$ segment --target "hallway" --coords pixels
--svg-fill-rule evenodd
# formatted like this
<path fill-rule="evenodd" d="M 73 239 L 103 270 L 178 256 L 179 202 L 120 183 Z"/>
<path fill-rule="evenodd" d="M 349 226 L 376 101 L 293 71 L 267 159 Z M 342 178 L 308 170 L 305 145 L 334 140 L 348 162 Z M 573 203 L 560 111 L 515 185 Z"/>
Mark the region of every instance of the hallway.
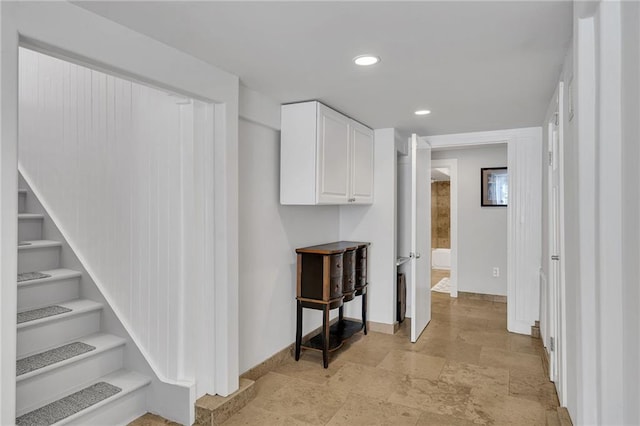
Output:
<path fill-rule="evenodd" d="M 293 359 L 257 380 L 257 397 L 224 424 L 227 425 L 444 425 L 499 424 L 544 425 L 547 410 L 557 410 L 556 388 L 543 375 L 541 340 L 506 332 L 506 304 L 466 299 L 451 299 L 448 295 L 433 293 L 433 320 L 415 345 L 409 342 L 408 319 L 394 336 L 372 332 L 366 336 L 362 335 L 334 356 L 327 370 L 321 368 L 321 354 L 306 350 L 297 364 Z"/>

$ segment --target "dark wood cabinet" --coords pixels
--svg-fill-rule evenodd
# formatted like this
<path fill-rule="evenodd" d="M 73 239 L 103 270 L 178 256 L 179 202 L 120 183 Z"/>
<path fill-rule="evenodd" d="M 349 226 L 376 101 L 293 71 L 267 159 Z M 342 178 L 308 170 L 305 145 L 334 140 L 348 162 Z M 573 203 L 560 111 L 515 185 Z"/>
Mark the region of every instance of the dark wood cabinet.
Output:
<path fill-rule="evenodd" d="M 299 360 L 301 347 L 323 351 L 323 367 L 328 368 L 328 353 L 342 346 L 343 342 L 354 334 L 362 330 L 367 334 L 366 318 L 367 304 L 367 250 L 370 243 L 362 242 L 339 241 L 332 243 L 296 249 L 297 257 L 297 321 L 295 359 Z M 303 345 L 301 341 L 303 308 L 323 310 L 323 326 L 321 332 Z M 362 322 L 345 319 L 343 315 L 343 304 L 354 299 L 357 296 L 362 296 Z M 336 308 L 340 309 L 337 323 L 330 325 L 329 311 Z"/>

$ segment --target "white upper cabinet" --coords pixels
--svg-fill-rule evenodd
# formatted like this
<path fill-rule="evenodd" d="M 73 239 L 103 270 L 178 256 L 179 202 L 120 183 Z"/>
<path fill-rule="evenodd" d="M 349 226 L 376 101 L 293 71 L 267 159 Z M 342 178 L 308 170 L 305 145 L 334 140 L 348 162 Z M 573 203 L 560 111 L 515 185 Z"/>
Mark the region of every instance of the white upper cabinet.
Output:
<path fill-rule="evenodd" d="M 359 123 L 316 101 L 295 104 L 283 105 L 281 117 L 281 173 L 280 177 L 281 197 L 281 204 L 372 204 L 373 198 L 373 131 Z"/>
<path fill-rule="evenodd" d="M 353 203 L 360 204 L 369 204 L 373 202 L 373 170 L 374 158 L 373 135 L 372 130 L 358 123 L 352 123 L 351 130 L 351 198 Z"/>

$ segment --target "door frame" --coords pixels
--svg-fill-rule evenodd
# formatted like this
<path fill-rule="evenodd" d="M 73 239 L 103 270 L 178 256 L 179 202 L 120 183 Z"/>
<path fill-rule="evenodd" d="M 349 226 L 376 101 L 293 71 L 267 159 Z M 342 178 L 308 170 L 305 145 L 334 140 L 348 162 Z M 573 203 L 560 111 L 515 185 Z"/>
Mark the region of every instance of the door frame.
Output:
<path fill-rule="evenodd" d="M 554 343 L 554 352 L 549 354 L 551 363 L 549 371 L 549 379 L 555 383 L 559 399 L 561 405 L 566 403 L 567 368 L 566 349 L 566 285 L 565 272 L 566 268 L 564 218 L 564 161 L 563 147 L 564 143 L 564 82 L 560 81 L 554 94 L 556 102 L 556 107 L 547 120 L 547 129 L 548 151 L 550 160 L 547 165 L 548 174 L 547 185 L 547 208 L 549 271 L 548 278 L 547 307 L 547 314 L 549 319 L 548 330 L 553 333 Z M 558 203 L 556 212 L 554 211 L 553 192 L 553 164 L 557 164 L 558 184 Z M 559 255 L 558 268 L 558 282 L 555 282 L 555 275 L 553 269 L 553 255 Z M 554 148 L 554 127 L 556 127 L 557 135 L 557 152 Z M 557 213 L 557 233 L 555 233 L 553 224 Z M 554 247 L 558 247 L 558 252 L 554 254 Z"/>
<path fill-rule="evenodd" d="M 444 159 L 436 160 L 432 159 L 431 162 L 432 169 L 436 167 L 445 167 L 449 168 L 450 174 L 450 297 L 458 298 L 458 172 L 457 159 Z"/>
<path fill-rule="evenodd" d="M 520 195 L 515 200 L 512 190 L 507 212 L 508 217 L 507 302 L 507 331 L 531 336 L 531 327 L 539 318 L 540 302 L 539 297 L 542 244 L 541 238 L 542 226 L 540 203 L 542 199 L 542 126 L 516 129 L 429 136 L 424 137 L 431 145 L 432 149 L 468 148 L 476 146 L 506 143 L 508 148 L 509 189 L 521 188 Z"/>

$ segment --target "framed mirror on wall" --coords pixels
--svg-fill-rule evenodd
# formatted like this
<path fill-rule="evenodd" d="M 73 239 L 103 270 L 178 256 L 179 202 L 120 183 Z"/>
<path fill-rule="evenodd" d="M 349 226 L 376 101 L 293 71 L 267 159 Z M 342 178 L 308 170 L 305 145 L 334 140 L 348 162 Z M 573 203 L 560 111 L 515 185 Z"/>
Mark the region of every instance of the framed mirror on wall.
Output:
<path fill-rule="evenodd" d="M 506 207 L 508 203 L 508 171 L 507 167 L 497 167 L 492 168 L 481 168 L 481 207 Z"/>

